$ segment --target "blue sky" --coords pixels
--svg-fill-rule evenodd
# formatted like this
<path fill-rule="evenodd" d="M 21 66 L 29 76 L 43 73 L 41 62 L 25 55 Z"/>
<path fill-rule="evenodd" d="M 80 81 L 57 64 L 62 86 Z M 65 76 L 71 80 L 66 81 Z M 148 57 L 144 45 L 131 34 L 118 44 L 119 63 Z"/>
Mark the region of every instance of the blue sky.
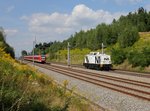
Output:
<path fill-rule="evenodd" d="M 82 29 L 83 30 L 87 30 L 91 28 L 93 28 L 97 25 L 103 22 L 110 24 L 114 18 L 117 19 L 122 15 L 125 15 L 132 11 L 133 12 L 135 12 L 139 7 L 143 7 L 149 11 L 150 11 L 150 1 L 148 0 L 0 0 L 0 27 L 4 27 L 3 28 L 7 36 L 6 37 L 7 42 L 14 48 L 17 56 L 21 54 L 19 53 L 23 50 L 31 51 L 33 46 L 33 42 L 36 36 L 36 39 L 37 43 L 42 42 L 48 42 L 57 40 L 61 41 L 70 37 L 70 35 L 75 33 Z"/>

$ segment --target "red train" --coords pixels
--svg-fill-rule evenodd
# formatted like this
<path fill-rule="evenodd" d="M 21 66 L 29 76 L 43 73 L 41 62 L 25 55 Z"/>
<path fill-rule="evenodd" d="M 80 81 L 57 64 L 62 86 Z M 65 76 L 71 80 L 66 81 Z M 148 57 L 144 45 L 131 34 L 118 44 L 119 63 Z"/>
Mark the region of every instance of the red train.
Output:
<path fill-rule="evenodd" d="M 46 61 L 46 56 L 44 55 L 33 55 L 35 56 L 31 55 L 27 55 L 29 56 L 25 56 L 23 57 L 25 61 L 26 60 L 33 61 L 41 63 L 45 63 Z"/>

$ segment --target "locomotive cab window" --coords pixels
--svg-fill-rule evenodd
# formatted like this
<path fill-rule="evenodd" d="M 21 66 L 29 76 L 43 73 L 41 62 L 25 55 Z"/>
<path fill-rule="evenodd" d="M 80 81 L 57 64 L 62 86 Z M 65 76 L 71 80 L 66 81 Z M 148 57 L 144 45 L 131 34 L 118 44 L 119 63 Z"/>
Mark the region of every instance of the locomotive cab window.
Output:
<path fill-rule="evenodd" d="M 104 60 L 109 60 L 109 58 L 104 58 Z"/>
<path fill-rule="evenodd" d="M 100 55 L 98 58 L 100 64 L 101 59 Z"/>

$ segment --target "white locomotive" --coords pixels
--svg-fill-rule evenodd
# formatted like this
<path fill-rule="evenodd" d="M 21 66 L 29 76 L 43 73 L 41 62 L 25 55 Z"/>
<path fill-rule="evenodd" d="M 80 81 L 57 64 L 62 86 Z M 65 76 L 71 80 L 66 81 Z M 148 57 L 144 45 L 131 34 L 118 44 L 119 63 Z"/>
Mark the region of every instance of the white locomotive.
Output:
<path fill-rule="evenodd" d="M 90 54 L 87 54 L 84 59 L 83 65 L 87 68 L 97 69 L 100 70 L 98 69 L 104 70 L 102 69 L 110 70 L 112 65 L 111 64 L 111 59 L 110 55 L 105 54 L 103 50 L 104 46 L 102 42 L 102 53 L 98 52 L 90 52 Z"/>
<path fill-rule="evenodd" d="M 110 55 L 107 55 L 103 53 L 97 52 L 90 52 L 90 54 L 87 54 L 84 59 L 83 65 L 87 68 L 98 69 L 102 69 L 100 70 L 104 69 L 108 69 L 107 70 L 111 69 L 111 59 Z"/>

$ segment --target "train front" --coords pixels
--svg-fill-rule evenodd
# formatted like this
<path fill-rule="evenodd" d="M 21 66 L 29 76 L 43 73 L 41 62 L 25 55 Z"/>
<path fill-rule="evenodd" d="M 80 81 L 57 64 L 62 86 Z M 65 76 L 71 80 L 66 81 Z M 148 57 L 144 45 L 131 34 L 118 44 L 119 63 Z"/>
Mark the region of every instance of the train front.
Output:
<path fill-rule="evenodd" d="M 102 54 L 100 56 L 101 60 L 100 61 L 100 67 L 104 69 L 109 69 L 107 70 L 111 69 L 112 64 L 111 63 L 111 59 L 110 55 Z"/>
<path fill-rule="evenodd" d="M 45 63 L 46 61 L 46 56 L 45 55 L 41 55 L 41 63 Z"/>
<path fill-rule="evenodd" d="M 112 64 L 111 63 L 111 59 L 110 55 L 104 54 L 102 54 L 98 52 L 91 52 L 91 53 L 86 55 L 84 59 L 83 65 L 87 68 L 96 69 L 103 69 L 101 70 L 105 69 L 107 70 L 111 69 Z"/>

